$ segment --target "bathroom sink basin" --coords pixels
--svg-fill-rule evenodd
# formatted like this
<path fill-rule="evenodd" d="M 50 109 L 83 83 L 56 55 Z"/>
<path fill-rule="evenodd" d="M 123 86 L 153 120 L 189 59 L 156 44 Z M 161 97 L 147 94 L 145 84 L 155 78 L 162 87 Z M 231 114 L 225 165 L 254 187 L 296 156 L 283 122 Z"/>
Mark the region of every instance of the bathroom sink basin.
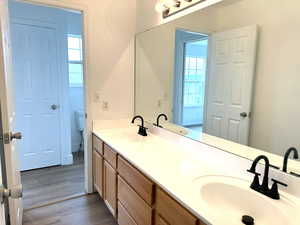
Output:
<path fill-rule="evenodd" d="M 296 225 L 299 220 L 294 202 L 288 199 L 285 195 L 281 193 L 281 200 L 274 200 L 263 195 L 249 188 L 250 184 L 248 181 L 230 177 L 216 176 L 205 176 L 195 180 L 194 182 L 200 196 L 204 208 L 213 214 L 214 222 L 213 224 L 222 224 L 239 225 L 243 224 L 241 221 L 243 215 L 251 216 L 255 221 L 254 225 L 291 225 L 295 224 Z"/>

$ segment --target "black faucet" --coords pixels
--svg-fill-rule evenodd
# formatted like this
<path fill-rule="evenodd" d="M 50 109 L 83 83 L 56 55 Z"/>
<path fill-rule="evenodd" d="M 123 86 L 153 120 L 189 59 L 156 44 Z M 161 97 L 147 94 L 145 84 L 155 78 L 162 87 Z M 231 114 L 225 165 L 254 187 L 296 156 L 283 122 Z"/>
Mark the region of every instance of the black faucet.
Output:
<path fill-rule="evenodd" d="M 248 170 L 247 171 L 254 174 L 255 176 L 250 188 L 273 199 L 280 199 L 280 196 L 278 190 L 278 184 L 282 185 L 286 187 L 287 187 L 287 185 L 281 182 L 274 179 L 271 180 L 274 182 L 270 190 L 269 187 L 269 171 L 270 165 L 269 160 L 266 156 L 262 155 L 260 156 L 259 156 L 254 160 L 252 165 L 250 169 Z M 256 172 L 256 167 L 258 163 L 260 160 L 264 160 L 265 162 L 265 167 L 263 180 L 261 185 L 259 179 L 260 174 Z"/>
<path fill-rule="evenodd" d="M 289 155 L 293 152 L 294 153 L 293 155 L 293 159 L 299 159 L 299 157 L 297 149 L 293 147 L 292 147 L 288 149 L 284 156 L 283 169 L 282 168 L 283 172 L 287 172 L 287 167 Z"/>
<path fill-rule="evenodd" d="M 144 121 L 143 117 L 138 115 L 139 116 L 136 116 L 133 118 L 131 123 L 134 123 L 136 119 L 140 119 L 141 121 L 141 125 L 139 125 L 139 127 L 138 134 L 143 136 L 147 136 L 147 134 L 146 129 L 148 129 L 144 127 Z"/>
<path fill-rule="evenodd" d="M 156 121 L 156 125 L 155 123 L 152 124 L 158 127 L 163 128 L 159 123 L 160 117 L 164 117 L 164 118 L 167 122 L 168 118 L 167 115 L 166 115 L 162 113 L 163 114 L 159 114 Z"/>

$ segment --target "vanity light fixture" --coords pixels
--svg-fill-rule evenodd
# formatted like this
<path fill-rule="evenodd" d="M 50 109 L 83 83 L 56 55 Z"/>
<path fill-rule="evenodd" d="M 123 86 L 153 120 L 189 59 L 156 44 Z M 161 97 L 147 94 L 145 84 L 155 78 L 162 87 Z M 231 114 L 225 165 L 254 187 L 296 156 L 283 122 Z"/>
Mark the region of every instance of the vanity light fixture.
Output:
<path fill-rule="evenodd" d="M 165 18 L 175 14 L 183 10 L 191 7 L 199 3 L 205 2 L 208 1 L 217 1 L 215 0 L 159 0 L 155 7 L 157 12 L 162 13 L 163 18 Z M 221 1 L 223 0 L 218 0 Z"/>

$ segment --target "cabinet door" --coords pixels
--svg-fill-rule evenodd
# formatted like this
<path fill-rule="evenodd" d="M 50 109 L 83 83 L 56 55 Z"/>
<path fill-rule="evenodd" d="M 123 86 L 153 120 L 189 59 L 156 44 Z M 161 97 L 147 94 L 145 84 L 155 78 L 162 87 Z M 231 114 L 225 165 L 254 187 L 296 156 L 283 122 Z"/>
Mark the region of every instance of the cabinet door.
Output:
<path fill-rule="evenodd" d="M 93 177 L 94 187 L 98 193 L 99 193 L 102 198 L 103 196 L 103 158 L 98 152 L 94 150 L 93 153 Z"/>
<path fill-rule="evenodd" d="M 170 225 L 168 222 L 163 219 L 160 215 L 156 213 L 155 216 L 155 225 Z"/>
<path fill-rule="evenodd" d="M 110 166 L 108 162 L 104 161 L 104 200 L 107 206 L 113 215 L 115 216 L 116 214 L 117 194 L 116 193 L 117 174 L 115 170 Z"/>
<path fill-rule="evenodd" d="M 198 221 L 196 217 L 191 214 L 177 202 L 166 193 L 159 188 L 157 188 L 156 195 L 156 213 L 160 215 L 164 220 L 164 222 L 171 225 L 196 225 Z M 155 225 L 160 225 L 165 223 L 162 222 L 159 223 Z"/>

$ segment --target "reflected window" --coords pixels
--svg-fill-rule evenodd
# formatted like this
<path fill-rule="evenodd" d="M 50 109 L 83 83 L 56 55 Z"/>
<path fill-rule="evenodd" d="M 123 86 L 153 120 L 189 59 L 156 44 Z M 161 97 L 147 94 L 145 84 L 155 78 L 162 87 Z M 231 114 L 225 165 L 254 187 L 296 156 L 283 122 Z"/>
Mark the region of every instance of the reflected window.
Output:
<path fill-rule="evenodd" d="M 185 45 L 185 54 L 184 81 L 184 107 L 200 107 L 204 105 L 204 98 L 206 67 L 206 54 L 208 42 L 206 38 L 205 40 L 201 40 L 193 42 L 187 42 Z"/>

